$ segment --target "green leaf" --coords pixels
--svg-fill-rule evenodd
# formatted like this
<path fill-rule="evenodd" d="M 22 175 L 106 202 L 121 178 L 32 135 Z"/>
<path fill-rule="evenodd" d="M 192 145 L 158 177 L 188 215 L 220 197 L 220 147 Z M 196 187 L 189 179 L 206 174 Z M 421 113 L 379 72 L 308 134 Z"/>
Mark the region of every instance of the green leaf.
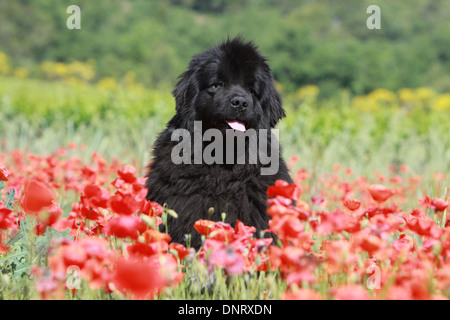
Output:
<path fill-rule="evenodd" d="M 6 208 L 13 210 L 13 204 L 15 196 L 15 189 L 12 188 L 7 194 L 6 192 L 6 205 L 5 203 Z"/>

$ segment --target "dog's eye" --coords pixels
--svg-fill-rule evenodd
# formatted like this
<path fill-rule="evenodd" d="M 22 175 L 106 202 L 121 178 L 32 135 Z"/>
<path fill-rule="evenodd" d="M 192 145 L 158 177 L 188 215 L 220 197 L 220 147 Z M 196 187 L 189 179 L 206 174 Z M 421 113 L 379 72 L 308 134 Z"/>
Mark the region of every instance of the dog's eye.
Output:
<path fill-rule="evenodd" d="M 248 89 L 248 90 L 250 94 L 255 95 L 257 95 L 257 93 L 255 89 L 251 87 Z"/>
<path fill-rule="evenodd" d="M 219 89 L 219 88 L 223 87 L 223 83 L 221 82 L 216 82 L 212 84 L 211 83 L 211 87 L 215 89 Z"/>

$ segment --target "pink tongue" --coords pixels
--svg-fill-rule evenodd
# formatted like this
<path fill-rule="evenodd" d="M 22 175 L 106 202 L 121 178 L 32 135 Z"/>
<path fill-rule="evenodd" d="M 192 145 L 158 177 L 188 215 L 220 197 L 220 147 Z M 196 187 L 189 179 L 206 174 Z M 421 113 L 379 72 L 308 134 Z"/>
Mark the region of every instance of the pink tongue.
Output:
<path fill-rule="evenodd" d="M 227 121 L 228 125 L 233 129 L 238 131 L 245 132 L 246 130 L 245 124 L 241 122 L 237 121 Z"/>

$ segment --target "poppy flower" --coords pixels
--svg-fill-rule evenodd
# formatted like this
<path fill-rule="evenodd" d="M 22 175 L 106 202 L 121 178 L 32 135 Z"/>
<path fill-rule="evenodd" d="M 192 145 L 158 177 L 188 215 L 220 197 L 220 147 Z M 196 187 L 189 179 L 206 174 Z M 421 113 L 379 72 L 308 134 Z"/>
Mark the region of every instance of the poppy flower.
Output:
<path fill-rule="evenodd" d="M 145 243 L 160 242 L 164 242 L 168 243 L 171 241 L 171 237 L 169 234 L 163 233 L 153 229 L 147 229 L 142 235 L 145 241 Z"/>
<path fill-rule="evenodd" d="M 154 267 L 150 260 L 148 259 L 134 257 L 129 259 L 121 258 L 117 261 L 113 281 L 116 287 L 121 291 L 131 294 L 137 299 L 152 298 L 154 294 L 156 294 L 158 289 L 164 287 L 165 281 L 161 275 L 160 270 Z"/>
<path fill-rule="evenodd" d="M 267 190 L 267 197 L 272 198 L 272 197 L 281 196 L 290 199 L 295 200 L 299 199 L 301 195 L 301 191 L 300 187 L 295 184 L 289 184 L 288 182 L 281 180 L 276 180 L 274 185 L 269 187 Z"/>
<path fill-rule="evenodd" d="M 361 206 L 361 202 L 355 199 L 348 198 L 343 201 L 343 205 L 349 209 L 349 210 L 353 211 L 357 210 Z"/>
<path fill-rule="evenodd" d="M 422 199 L 417 200 L 424 206 L 433 209 L 437 211 L 443 211 L 447 208 L 449 204 L 444 199 L 438 198 L 431 198 L 427 196 L 429 195 L 425 195 L 425 197 L 422 201 Z"/>
<path fill-rule="evenodd" d="M 360 247 L 364 250 L 371 256 L 382 247 L 382 240 L 379 238 L 375 236 L 370 236 L 370 235 L 365 237 L 361 239 Z"/>
<path fill-rule="evenodd" d="M 24 210 L 29 212 L 36 213 L 42 210 L 42 209 L 51 205 L 54 198 L 54 192 L 43 183 L 35 179 L 30 179 L 25 183 L 21 205 Z"/>
<path fill-rule="evenodd" d="M 12 210 L 9 209 L 5 207 L 0 202 L 0 229 L 8 229 L 8 228 L 12 229 L 16 229 L 18 228 L 17 224 L 15 220 L 15 216 L 12 214 Z"/>
<path fill-rule="evenodd" d="M 207 237 L 213 239 L 224 242 L 230 242 L 234 239 L 235 235 L 235 231 L 232 226 L 228 224 L 223 222 L 216 222 L 212 227 Z"/>
<path fill-rule="evenodd" d="M 401 234 L 397 240 L 392 243 L 392 247 L 399 252 L 406 251 L 404 252 L 408 252 L 411 251 L 414 247 L 414 243 L 412 239 L 405 234 Z"/>
<path fill-rule="evenodd" d="M 77 266 L 81 268 L 83 267 L 86 261 L 87 257 L 87 256 L 84 249 L 76 244 L 75 244 L 67 246 L 61 248 L 61 254 L 65 267 L 67 268 L 71 266 Z"/>
<path fill-rule="evenodd" d="M 137 178 L 135 177 L 136 171 L 137 170 L 133 167 L 129 165 L 125 165 L 122 169 L 118 171 L 118 174 L 121 179 L 128 183 L 132 183 L 136 181 Z"/>
<path fill-rule="evenodd" d="M 86 254 L 88 259 L 92 259 L 93 258 L 99 260 L 103 260 L 108 254 L 108 241 L 102 238 L 98 237 L 85 237 L 79 241 L 79 246 L 82 247 Z"/>
<path fill-rule="evenodd" d="M 183 260 L 190 252 L 186 247 L 181 244 L 173 242 L 174 243 L 170 243 L 169 248 L 169 249 L 174 250 L 176 251 L 180 260 Z"/>
<path fill-rule="evenodd" d="M 141 206 L 140 211 L 140 212 L 145 214 L 151 216 L 151 217 L 158 216 L 162 215 L 164 213 L 164 209 L 160 204 L 144 199 Z"/>
<path fill-rule="evenodd" d="M 437 211 L 443 211 L 447 208 L 449 204 L 444 199 L 438 198 L 436 199 L 432 199 L 431 205 L 433 209 L 435 209 Z"/>
<path fill-rule="evenodd" d="M 94 207 L 108 208 L 107 207 L 107 202 L 110 196 L 108 192 L 105 190 L 94 184 L 90 184 L 85 186 L 84 190 L 84 194 L 87 199 L 89 199 L 89 203 Z"/>
<path fill-rule="evenodd" d="M 150 257 L 154 255 L 168 250 L 168 246 L 167 242 L 159 242 L 143 243 L 138 241 L 133 244 L 128 246 L 127 247 L 127 252 L 128 252 L 130 256 L 143 257 Z"/>
<path fill-rule="evenodd" d="M 36 227 L 37 232 L 36 235 L 39 235 L 44 234 L 48 226 L 53 226 L 59 218 L 62 215 L 63 211 L 56 203 L 52 203 L 47 209 L 46 211 L 42 211 L 38 214 L 36 215 L 36 219 L 39 223 Z"/>
<path fill-rule="evenodd" d="M 202 235 L 203 235 L 207 236 L 211 230 L 212 227 L 214 226 L 215 222 L 209 220 L 199 219 L 194 224 L 194 228 Z"/>
<path fill-rule="evenodd" d="M 1 163 L 0 164 L 0 181 L 8 181 L 8 175 L 9 175 L 8 171 L 5 166 Z"/>
<path fill-rule="evenodd" d="M 121 215 L 111 219 L 108 223 L 105 228 L 107 234 L 117 236 L 115 237 L 124 238 L 129 237 L 136 240 L 138 237 L 138 229 L 140 225 L 140 220 L 137 216 L 133 215 Z"/>
<path fill-rule="evenodd" d="M 218 267 L 223 268 L 226 273 L 231 275 L 235 275 L 240 274 L 244 272 L 245 263 L 243 255 L 238 252 L 234 247 L 230 245 L 226 245 L 222 242 L 219 242 L 211 239 L 207 239 L 206 247 L 212 248 L 212 251 L 208 257 L 207 263 L 210 273 L 213 267 Z M 210 246 L 211 243 L 214 243 L 214 245 Z"/>
<path fill-rule="evenodd" d="M 368 190 L 374 200 L 378 202 L 383 202 L 390 198 L 391 197 L 396 193 L 395 191 L 383 185 L 379 184 L 373 184 L 368 187 Z"/>
<path fill-rule="evenodd" d="M 235 233 L 236 235 L 246 237 L 244 238 L 248 238 L 250 237 L 256 232 L 256 228 L 252 226 L 247 226 L 239 220 L 236 220 Z"/>
<path fill-rule="evenodd" d="M 113 211 L 119 214 L 124 215 L 130 215 L 134 213 L 140 208 L 140 204 L 133 195 L 129 193 L 125 194 L 121 192 L 118 192 L 110 198 L 110 206 Z"/>

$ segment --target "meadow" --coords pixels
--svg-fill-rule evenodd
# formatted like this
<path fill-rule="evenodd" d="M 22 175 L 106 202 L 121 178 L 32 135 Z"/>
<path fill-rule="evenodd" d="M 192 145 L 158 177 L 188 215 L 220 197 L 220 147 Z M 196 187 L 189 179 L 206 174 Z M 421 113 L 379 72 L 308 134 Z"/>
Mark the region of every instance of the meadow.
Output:
<path fill-rule="evenodd" d="M 237 223 L 235 228 L 220 222 L 198 221 L 196 228 L 205 238 L 204 248 L 197 253 L 181 245 L 172 243 L 167 235 L 155 230 L 168 214 L 177 214 L 160 205 L 146 201 L 142 183 L 152 144 L 174 112 L 174 103 L 169 87 L 145 88 L 130 79 L 119 83 L 112 79 L 91 83 L 69 79 L 40 80 L 18 75 L 0 77 L 0 271 L 0 299 L 122 299 L 129 298 L 184 299 L 415 299 L 450 298 L 450 234 L 448 212 L 450 187 L 450 94 L 438 94 L 429 88 L 403 89 L 395 92 L 379 88 L 363 96 L 353 96 L 345 90 L 328 99 L 319 98 L 319 89 L 314 86 L 303 87 L 292 93 L 286 93 L 280 84 L 287 116 L 278 126 L 283 153 L 295 178 L 295 185 L 279 184 L 268 189 L 271 227 L 280 236 L 277 245 L 255 237 L 253 228 Z"/>

